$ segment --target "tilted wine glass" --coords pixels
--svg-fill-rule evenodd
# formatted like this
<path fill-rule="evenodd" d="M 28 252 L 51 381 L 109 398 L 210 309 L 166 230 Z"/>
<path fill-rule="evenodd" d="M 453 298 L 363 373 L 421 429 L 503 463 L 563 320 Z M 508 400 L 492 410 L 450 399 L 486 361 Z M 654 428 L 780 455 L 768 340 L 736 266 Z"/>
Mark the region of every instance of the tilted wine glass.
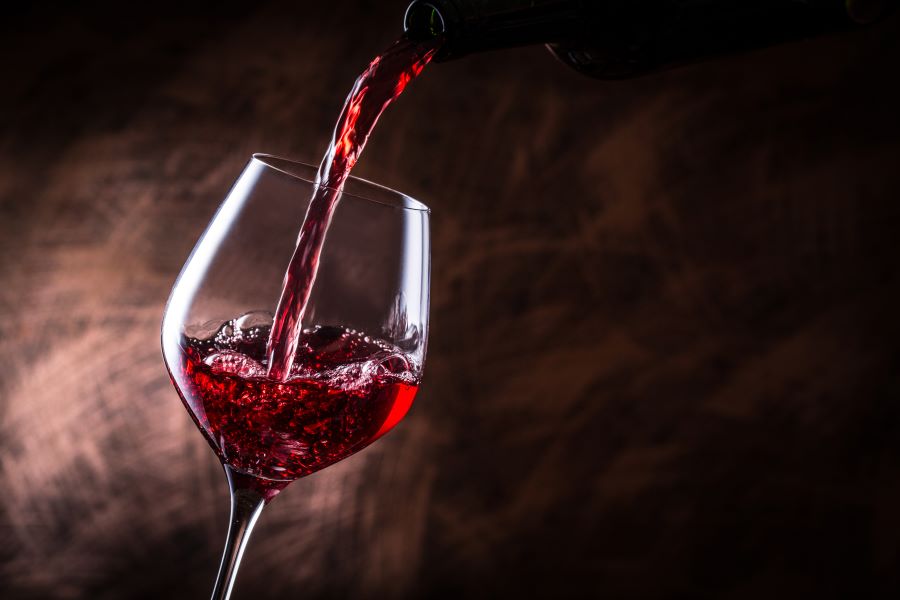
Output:
<path fill-rule="evenodd" d="M 224 466 L 231 492 L 231 519 L 226 545 L 212 599 L 228 599 L 248 537 L 264 506 L 290 482 L 347 457 L 386 433 L 407 413 L 420 383 L 427 342 L 430 266 L 429 209 L 412 198 L 361 179 L 348 179 L 328 232 L 317 277 L 304 318 L 304 330 L 290 376 L 285 382 L 266 378 L 266 343 L 287 266 L 296 244 L 298 231 L 314 188 L 316 168 L 268 155 L 254 155 L 201 237 L 173 287 L 162 323 L 162 350 L 171 378 L 186 408 Z"/>

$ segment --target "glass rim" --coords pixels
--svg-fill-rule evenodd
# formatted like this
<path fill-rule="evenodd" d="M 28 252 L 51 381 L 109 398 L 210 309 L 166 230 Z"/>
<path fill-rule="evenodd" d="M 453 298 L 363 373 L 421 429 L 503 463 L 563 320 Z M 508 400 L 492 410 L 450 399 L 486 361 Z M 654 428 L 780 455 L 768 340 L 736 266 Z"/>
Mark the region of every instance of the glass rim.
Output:
<path fill-rule="evenodd" d="M 375 203 L 391 208 L 421 212 L 430 213 L 431 209 L 423 203 L 408 195 L 374 182 L 351 175 L 348 179 L 341 196 L 348 196 L 362 201 Z M 312 178 L 318 171 L 317 167 L 301 162 L 266 153 L 253 153 L 251 159 L 265 166 L 299 181 L 315 186 L 315 182 Z M 377 192 L 381 197 L 376 198 L 364 194 L 364 189 L 370 189 Z M 308 173 L 298 172 L 298 168 L 303 171 Z M 353 188 L 364 188 L 359 190 Z"/>

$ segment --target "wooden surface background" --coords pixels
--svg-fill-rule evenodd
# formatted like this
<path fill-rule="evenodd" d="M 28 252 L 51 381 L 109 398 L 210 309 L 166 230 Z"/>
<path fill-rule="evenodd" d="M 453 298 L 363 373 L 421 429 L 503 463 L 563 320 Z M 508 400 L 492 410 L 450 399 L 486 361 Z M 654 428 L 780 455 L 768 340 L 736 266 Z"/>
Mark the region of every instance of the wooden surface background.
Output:
<path fill-rule="evenodd" d="M 866 33 L 812 41 L 623 82 L 593 82 L 563 69 L 538 47 L 434 65 L 382 119 L 357 173 L 416 196 L 434 208 L 432 338 L 424 386 L 410 417 L 388 437 L 345 462 L 292 485 L 267 510 L 249 547 L 234 598 L 594 597 L 607 598 L 896 598 L 900 592 L 900 368 L 897 263 L 900 219 L 900 24 L 897 17 Z M 20 7 L 0 24 L 0 567 L 0 596 L 5 599 L 203 599 L 211 588 L 227 521 L 226 487 L 219 466 L 172 390 L 159 353 L 159 322 L 168 291 L 193 244 L 250 154 L 259 150 L 316 163 L 353 77 L 397 32 L 404 3 L 358 1 L 312 7 L 296 2 L 140 5 L 145 14 L 108 2 L 102 10 Z"/>

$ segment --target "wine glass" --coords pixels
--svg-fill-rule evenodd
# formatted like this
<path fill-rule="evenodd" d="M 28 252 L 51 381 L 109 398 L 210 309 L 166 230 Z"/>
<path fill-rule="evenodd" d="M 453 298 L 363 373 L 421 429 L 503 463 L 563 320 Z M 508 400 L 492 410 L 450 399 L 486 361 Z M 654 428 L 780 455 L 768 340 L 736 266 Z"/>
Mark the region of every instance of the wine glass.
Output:
<path fill-rule="evenodd" d="M 174 384 L 188 412 L 224 466 L 231 493 L 231 519 L 226 545 L 212 599 L 228 599 L 244 548 L 263 507 L 289 483 L 359 451 L 391 429 L 407 412 L 419 386 L 426 350 L 430 280 L 429 208 L 407 196 L 356 177 L 348 179 L 327 233 L 317 277 L 304 317 L 304 327 L 289 377 L 284 382 L 266 377 L 266 344 L 285 275 L 315 183 L 316 167 L 258 153 L 252 157 L 190 255 L 171 292 L 162 323 L 163 356 Z"/>

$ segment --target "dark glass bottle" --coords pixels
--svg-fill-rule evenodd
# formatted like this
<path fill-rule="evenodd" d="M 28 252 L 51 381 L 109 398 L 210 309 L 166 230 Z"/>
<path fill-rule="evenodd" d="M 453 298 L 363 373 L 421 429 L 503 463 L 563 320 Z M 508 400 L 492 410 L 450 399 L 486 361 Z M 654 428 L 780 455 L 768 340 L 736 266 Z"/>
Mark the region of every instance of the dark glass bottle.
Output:
<path fill-rule="evenodd" d="M 442 61 L 481 51 L 543 43 L 562 61 L 586 75 L 607 79 L 626 78 L 689 62 L 832 32 L 848 30 L 877 20 L 894 9 L 900 0 L 427 0 L 415 0 L 407 9 L 404 26 L 410 37 L 427 38 L 443 35 L 445 40 L 435 60 Z"/>

